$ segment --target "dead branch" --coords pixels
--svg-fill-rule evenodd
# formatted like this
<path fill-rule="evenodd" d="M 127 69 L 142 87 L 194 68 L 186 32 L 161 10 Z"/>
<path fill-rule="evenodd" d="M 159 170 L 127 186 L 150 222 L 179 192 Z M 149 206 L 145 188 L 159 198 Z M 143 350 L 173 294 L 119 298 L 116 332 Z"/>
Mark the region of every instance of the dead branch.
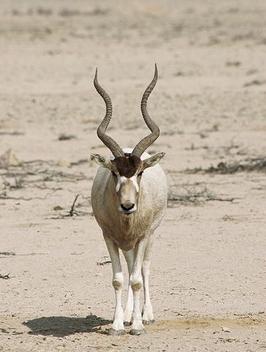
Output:
<path fill-rule="evenodd" d="M 0 252 L 0 256 L 14 256 L 17 254 L 15 252 L 11 252 L 3 251 L 5 252 Z"/>
<path fill-rule="evenodd" d="M 25 201 L 39 200 L 43 200 L 48 199 L 46 198 L 50 195 L 48 194 L 44 197 L 27 197 L 29 198 L 21 197 L 16 197 L 8 196 L 4 194 L 0 194 L 0 199 L 6 200 L 10 200 Z"/>
<path fill-rule="evenodd" d="M 74 209 L 75 207 L 75 205 L 79 196 L 79 194 L 76 195 L 70 210 L 69 212 L 69 216 L 71 216 L 71 218 L 74 214 L 77 215 L 77 214 Z"/>
<path fill-rule="evenodd" d="M 103 259 L 104 260 L 97 261 L 96 265 L 97 264 L 99 266 L 103 266 L 107 264 L 110 264 L 111 262 L 110 258 L 108 256 L 104 256 Z"/>
<path fill-rule="evenodd" d="M 108 260 L 101 262 L 97 262 L 97 265 L 102 266 L 106 265 L 107 264 L 111 264 L 111 261 L 109 260 Z"/>
<path fill-rule="evenodd" d="M 10 275 L 9 277 L 10 274 L 3 274 L 5 275 L 0 274 L 0 279 L 4 279 L 5 280 L 10 279 Z"/>

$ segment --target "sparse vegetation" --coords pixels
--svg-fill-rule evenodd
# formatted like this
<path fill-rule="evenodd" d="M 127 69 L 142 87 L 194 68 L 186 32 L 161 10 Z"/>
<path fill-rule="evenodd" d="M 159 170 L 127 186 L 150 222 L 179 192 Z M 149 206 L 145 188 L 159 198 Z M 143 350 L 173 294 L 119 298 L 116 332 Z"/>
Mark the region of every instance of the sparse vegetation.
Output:
<path fill-rule="evenodd" d="M 211 166 L 208 168 L 201 168 L 201 167 L 190 169 L 185 170 L 185 173 L 194 174 L 198 173 L 229 174 L 233 174 L 239 172 L 266 172 L 266 160 L 265 156 L 260 158 L 246 159 L 242 161 L 226 162 L 221 162 L 216 165 L 218 166 Z"/>
<path fill-rule="evenodd" d="M 201 205 L 209 201 L 214 201 L 233 202 L 235 198 L 226 198 L 220 197 L 216 195 L 205 186 L 199 185 L 185 185 L 177 192 L 170 191 L 168 198 L 168 207 L 174 207 L 178 205 Z"/>

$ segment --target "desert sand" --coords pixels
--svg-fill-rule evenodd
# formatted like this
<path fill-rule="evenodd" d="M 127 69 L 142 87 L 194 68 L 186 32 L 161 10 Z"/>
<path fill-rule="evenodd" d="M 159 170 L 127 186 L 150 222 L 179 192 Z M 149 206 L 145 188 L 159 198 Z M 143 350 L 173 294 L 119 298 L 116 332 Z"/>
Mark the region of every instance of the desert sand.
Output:
<path fill-rule="evenodd" d="M 0 9 L 0 300 L 0 351 L 143 351 L 264 351 L 266 347 L 266 240 L 265 236 L 266 146 L 266 50 L 266 1 L 232 0 L 219 1 L 165 0 L 148 1 L 24 0 L 1 0 Z M 123 146 L 134 146 L 147 132 L 140 111 L 140 99 L 145 88 L 152 78 L 155 61 L 159 66 L 160 79 L 149 101 L 149 112 L 161 129 L 161 136 L 150 149 L 150 153 L 164 151 L 166 155 L 161 164 L 166 171 L 169 183 L 169 203 L 165 218 L 156 235 L 151 276 L 151 293 L 156 322 L 146 328 L 147 333 L 139 337 L 126 334 L 120 337 L 108 336 L 104 332 L 110 326 L 114 305 L 111 268 L 106 247 L 91 210 L 90 190 L 97 167 L 89 161 L 90 153 L 110 154 L 96 136 L 96 129 L 104 114 L 104 104 L 92 85 L 95 68 L 99 69 L 99 80 L 112 97 L 114 111 L 109 133 Z M 77 194 L 75 206 L 70 209 Z"/>

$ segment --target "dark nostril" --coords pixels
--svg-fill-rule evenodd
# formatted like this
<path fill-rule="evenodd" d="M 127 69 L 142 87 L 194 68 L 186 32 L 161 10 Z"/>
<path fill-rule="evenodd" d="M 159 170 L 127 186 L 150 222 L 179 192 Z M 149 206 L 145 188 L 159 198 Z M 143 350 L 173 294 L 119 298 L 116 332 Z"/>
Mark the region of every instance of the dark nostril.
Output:
<path fill-rule="evenodd" d="M 128 202 L 129 203 L 121 204 L 121 208 L 126 211 L 133 209 L 135 205 L 134 203 Z"/>

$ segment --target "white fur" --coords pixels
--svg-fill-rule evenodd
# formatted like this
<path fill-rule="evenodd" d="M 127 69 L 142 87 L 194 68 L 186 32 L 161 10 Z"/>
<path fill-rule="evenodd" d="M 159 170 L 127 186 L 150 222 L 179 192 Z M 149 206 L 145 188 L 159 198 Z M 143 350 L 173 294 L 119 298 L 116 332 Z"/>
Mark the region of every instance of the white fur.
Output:
<path fill-rule="evenodd" d="M 124 329 L 123 320 L 127 321 L 132 320 L 132 331 L 142 331 L 143 327 L 142 320 L 150 321 L 153 320 L 153 313 L 150 300 L 149 285 L 151 246 L 154 231 L 159 225 L 163 216 L 167 203 L 167 184 L 165 174 L 160 166 L 157 164 L 147 169 L 143 172 L 139 188 L 136 176 L 131 177 L 131 181 L 138 193 L 138 206 L 130 215 L 126 215 L 121 212 L 117 203 L 117 193 L 123 183 L 128 179 L 124 177 L 119 177 L 116 186 L 113 181 L 113 177 L 108 169 L 100 167 L 94 180 L 93 184 L 91 197 L 93 210 L 96 219 L 103 232 L 104 237 L 111 258 L 113 271 L 113 285 L 115 290 L 116 300 L 116 306 L 112 328 L 117 331 Z M 127 262 L 129 274 L 129 283 L 128 296 L 125 313 L 123 315 L 121 300 L 123 277 L 120 260 L 119 252 L 119 248 L 123 250 Z M 141 315 L 140 292 L 144 285 L 144 303 L 143 316 Z M 141 160 L 151 157 L 148 153 L 143 153 Z M 124 152 L 130 153 L 133 150 L 129 148 L 123 148 Z"/>
<path fill-rule="evenodd" d="M 139 187 L 137 181 L 137 176 L 135 175 L 129 178 L 127 178 L 124 176 L 117 175 L 117 181 L 116 188 L 116 192 L 119 192 L 120 189 L 122 184 L 123 184 L 127 181 L 130 180 L 132 184 L 135 188 L 137 193 L 139 192 Z"/>

